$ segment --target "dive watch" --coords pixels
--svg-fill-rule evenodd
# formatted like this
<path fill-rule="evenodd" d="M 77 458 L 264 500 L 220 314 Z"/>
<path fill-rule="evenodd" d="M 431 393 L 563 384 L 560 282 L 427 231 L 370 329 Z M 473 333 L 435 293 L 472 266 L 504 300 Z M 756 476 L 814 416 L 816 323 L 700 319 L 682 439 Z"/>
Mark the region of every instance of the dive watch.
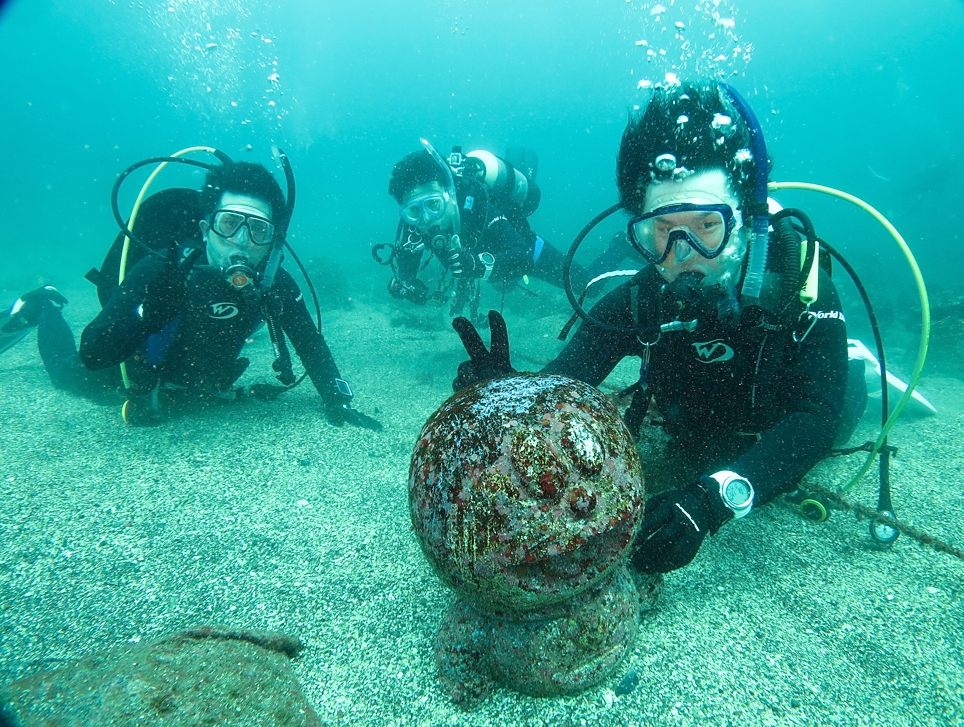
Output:
<path fill-rule="evenodd" d="M 492 253 L 484 252 L 478 255 L 478 259 L 484 267 L 484 272 L 480 279 L 487 280 L 491 276 L 495 262 L 495 257 Z"/>
<path fill-rule="evenodd" d="M 749 480 L 732 471 L 723 470 L 708 476 L 719 485 L 719 495 L 724 505 L 733 513 L 734 519 L 739 519 L 747 515 L 751 510 L 754 498 L 754 490 Z"/>

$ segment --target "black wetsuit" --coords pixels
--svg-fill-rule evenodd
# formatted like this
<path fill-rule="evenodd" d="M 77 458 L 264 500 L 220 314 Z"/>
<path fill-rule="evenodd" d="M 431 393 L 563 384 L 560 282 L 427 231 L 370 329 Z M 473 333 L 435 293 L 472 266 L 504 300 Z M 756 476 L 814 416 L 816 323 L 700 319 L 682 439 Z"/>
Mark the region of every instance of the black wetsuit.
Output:
<path fill-rule="evenodd" d="M 821 270 L 818 301 L 811 306 L 815 324 L 799 344 L 794 343 L 792 325 L 767 331 L 746 314 L 738 326 L 728 327 L 705 315 L 694 332 L 666 332 L 650 350 L 650 365 L 645 381 L 656 403 L 676 456 L 686 463 L 684 475 L 692 480 L 673 483 L 677 487 L 693 483 L 701 475 L 727 468 L 749 479 L 756 492 L 755 504 L 763 504 L 779 494 L 793 490 L 803 475 L 831 451 L 843 408 L 848 372 L 846 329 L 838 295 L 829 276 Z M 635 335 L 605 330 L 584 322 L 572 340 L 542 372 L 564 374 L 598 386 L 624 356 L 644 356 L 644 347 Z M 653 326 L 653 334 L 641 334 L 644 341 L 656 340 L 656 326 L 672 319 L 660 320 L 662 278 L 653 266 L 649 266 L 632 280 L 609 293 L 591 310 L 594 318 L 623 327 Z"/>
<path fill-rule="evenodd" d="M 140 259 L 109 298 L 100 314 L 84 329 L 78 358 L 69 329 L 57 310 L 50 309 L 38 332 L 41 354 L 55 384 L 81 394 L 98 395 L 106 387 L 121 383 L 114 367 L 125 361 L 133 393 L 146 393 L 158 387 L 204 395 L 228 392 L 249 363 L 239 356 L 244 344 L 263 321 L 262 307 L 253 297 L 229 284 L 218 271 L 196 265 L 186 280 L 187 304 L 162 330 L 151 333 L 138 313 L 141 304 L 150 305 L 145 299 L 146 285 L 165 269 L 166 260 L 150 255 Z M 326 404 L 338 397 L 334 379 L 341 376 L 323 336 L 315 328 L 297 284 L 283 268 L 278 272 L 273 290 L 279 322 Z"/>
<path fill-rule="evenodd" d="M 460 238 L 462 249 L 476 255 L 489 252 L 495 259 L 488 281 L 502 290 L 509 290 L 525 275 L 531 275 L 558 287 L 562 286 L 563 254 L 534 232 L 525 214 L 509 209 L 503 210 L 490 198 L 487 188 L 481 182 L 459 178 L 456 183 L 461 225 Z M 396 275 L 389 285 L 389 292 L 395 297 L 408 299 L 419 304 L 425 303 L 429 292 L 417 279 L 426 253 L 433 254 L 426 238 L 417 229 L 402 222 L 397 231 L 393 267 Z M 581 291 L 589 279 L 580 264 L 572 264 L 573 288 Z M 477 265 L 473 277 L 479 279 L 485 274 L 484 266 Z M 435 253 L 441 264 L 447 267 L 446 258 Z"/>

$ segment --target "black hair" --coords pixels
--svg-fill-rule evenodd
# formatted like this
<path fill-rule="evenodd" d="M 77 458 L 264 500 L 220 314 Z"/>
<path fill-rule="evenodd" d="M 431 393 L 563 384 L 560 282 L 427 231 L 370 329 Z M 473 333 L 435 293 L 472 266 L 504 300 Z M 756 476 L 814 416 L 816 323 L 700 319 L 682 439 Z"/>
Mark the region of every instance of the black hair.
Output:
<path fill-rule="evenodd" d="M 408 154 L 394 166 L 389 182 L 388 192 L 400 205 L 410 191 L 420 185 L 436 181 L 444 187 L 448 184 L 448 176 L 438 163 L 427 150 L 422 149 Z"/>
<path fill-rule="evenodd" d="M 201 192 L 200 209 L 202 216 L 206 217 L 214 212 L 225 192 L 250 196 L 266 201 L 270 205 L 272 212 L 272 220 L 277 224 L 281 224 L 286 215 L 286 202 L 280 186 L 275 178 L 263 165 L 249 162 L 229 162 L 215 167 L 208 172 Z"/>
<path fill-rule="evenodd" d="M 617 162 L 617 184 L 621 201 L 628 210 L 641 208 L 647 188 L 652 182 L 672 178 L 672 166 L 668 171 L 657 169 L 656 158 L 669 153 L 676 159 L 673 167 L 697 171 L 715 167 L 723 168 L 743 207 L 754 201 L 754 172 L 759 160 L 753 159 L 749 128 L 720 83 L 715 81 L 696 81 L 656 87 L 642 114 L 631 116 L 622 136 Z M 765 171 L 769 171 L 767 161 L 763 161 Z"/>

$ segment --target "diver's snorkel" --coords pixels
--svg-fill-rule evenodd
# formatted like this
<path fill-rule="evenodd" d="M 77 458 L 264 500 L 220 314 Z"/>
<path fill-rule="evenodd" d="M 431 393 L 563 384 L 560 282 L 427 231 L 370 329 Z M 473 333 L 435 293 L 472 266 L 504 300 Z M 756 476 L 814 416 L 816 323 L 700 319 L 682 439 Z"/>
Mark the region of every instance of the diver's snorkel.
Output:
<path fill-rule="evenodd" d="M 432 246 L 439 252 L 447 250 L 456 251 L 461 248 L 460 237 L 460 215 L 458 211 L 458 203 L 457 192 L 453 175 L 450 166 L 445 162 L 427 139 L 421 137 L 420 142 L 436 163 L 444 172 L 446 181 L 444 190 L 452 203 L 456 206 L 456 213 L 453 218 L 452 227 L 452 233 L 448 240 L 444 235 L 435 235 L 432 239 Z"/>
<path fill-rule="evenodd" d="M 754 202 L 743 210 L 744 218 L 750 217 L 752 221 L 748 226 L 751 230 L 749 242 L 748 264 L 741 290 L 742 304 L 759 306 L 768 256 L 769 240 L 769 218 L 767 201 L 768 193 L 767 183 L 768 159 L 762 129 L 756 116 L 744 98 L 730 84 L 720 84 L 743 119 L 749 131 L 754 167 Z"/>
<path fill-rule="evenodd" d="M 295 180 L 289 159 L 282 149 L 273 143 L 272 152 L 274 159 L 281 162 L 285 176 L 287 190 L 286 205 L 283 218 L 278 220 L 276 226 L 276 237 L 267 261 L 262 278 L 262 288 L 267 289 L 272 288 L 281 261 L 283 249 L 286 244 L 286 236 L 292 215 L 294 206 L 296 193 Z"/>

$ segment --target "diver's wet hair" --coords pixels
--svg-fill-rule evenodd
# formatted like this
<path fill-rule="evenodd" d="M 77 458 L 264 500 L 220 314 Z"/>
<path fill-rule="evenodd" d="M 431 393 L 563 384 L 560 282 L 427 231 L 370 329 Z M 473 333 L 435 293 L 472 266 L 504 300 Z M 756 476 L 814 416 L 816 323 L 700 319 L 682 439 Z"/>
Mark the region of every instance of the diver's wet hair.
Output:
<path fill-rule="evenodd" d="M 743 206 L 753 200 L 753 164 L 749 131 L 743 119 L 717 81 L 698 81 L 656 87 L 645 109 L 641 114 L 631 117 L 622 137 L 617 163 L 617 183 L 621 201 L 627 209 L 636 210 L 642 206 L 647 187 L 653 182 L 673 179 L 675 174 L 699 171 L 714 167 L 723 167 Z"/>
<path fill-rule="evenodd" d="M 395 165 L 390 179 L 388 192 L 400 205 L 407 194 L 415 187 L 435 181 L 439 182 L 444 187 L 449 182 L 445 172 L 425 149 L 408 154 Z"/>
<path fill-rule="evenodd" d="M 225 192 L 250 196 L 266 201 L 272 209 L 272 219 L 277 223 L 284 219 L 286 205 L 283 193 L 276 179 L 263 165 L 249 162 L 229 162 L 211 169 L 206 177 L 204 186 L 201 191 L 201 214 L 206 217 L 216 210 L 221 198 Z"/>

